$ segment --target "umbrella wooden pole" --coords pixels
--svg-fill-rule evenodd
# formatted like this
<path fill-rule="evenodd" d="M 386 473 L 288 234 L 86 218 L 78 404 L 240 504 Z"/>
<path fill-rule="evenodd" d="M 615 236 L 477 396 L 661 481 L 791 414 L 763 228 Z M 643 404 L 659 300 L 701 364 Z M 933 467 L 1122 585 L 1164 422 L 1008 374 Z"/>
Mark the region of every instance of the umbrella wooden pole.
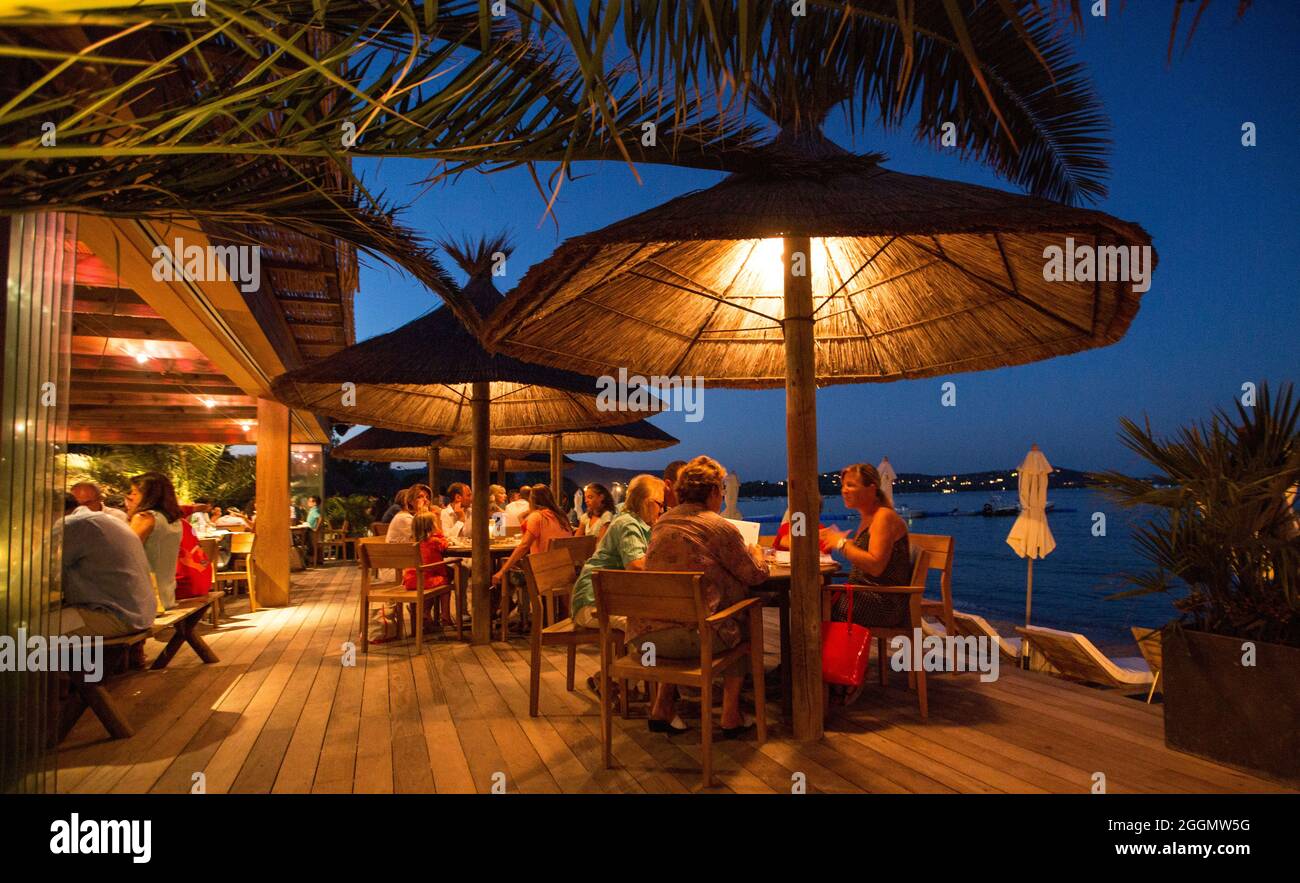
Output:
<path fill-rule="evenodd" d="M 557 433 L 551 437 L 550 446 L 550 474 L 551 490 L 557 501 L 562 507 L 564 506 L 562 481 L 563 471 L 563 443 L 562 436 Z"/>
<path fill-rule="evenodd" d="M 799 536 L 791 536 L 790 658 L 782 663 L 791 666 L 793 713 L 792 729 L 795 740 L 812 741 L 823 737 L 823 689 L 821 667 L 821 577 L 819 564 L 815 357 L 810 237 L 785 237 L 784 242 L 785 265 L 784 288 L 784 343 L 786 360 L 787 462 L 788 498 L 791 511 L 805 514 L 807 529 Z M 792 254 L 803 253 L 803 275 L 792 275 Z"/>
<path fill-rule="evenodd" d="M 472 491 L 471 514 L 472 571 L 471 598 L 472 621 L 471 638 L 473 644 L 486 644 L 490 642 L 491 612 L 490 595 L 491 565 L 490 540 L 488 534 L 488 493 L 490 464 L 489 451 L 490 416 L 489 409 L 490 383 L 481 381 L 472 385 L 471 411 L 472 443 L 471 470 L 471 487 Z M 502 591 L 508 589 L 503 583 Z"/>
<path fill-rule="evenodd" d="M 439 449 L 435 446 L 430 446 L 427 455 L 427 461 L 428 483 L 436 503 L 436 499 L 440 493 L 438 484 L 439 478 Z"/>
<path fill-rule="evenodd" d="M 1027 585 L 1025 625 L 1027 629 L 1030 624 L 1032 600 L 1033 572 L 1033 556 L 1028 556 L 1027 561 Z M 1029 670 L 1029 641 L 1027 637 L 1022 637 L 1021 646 L 1021 667 Z"/>

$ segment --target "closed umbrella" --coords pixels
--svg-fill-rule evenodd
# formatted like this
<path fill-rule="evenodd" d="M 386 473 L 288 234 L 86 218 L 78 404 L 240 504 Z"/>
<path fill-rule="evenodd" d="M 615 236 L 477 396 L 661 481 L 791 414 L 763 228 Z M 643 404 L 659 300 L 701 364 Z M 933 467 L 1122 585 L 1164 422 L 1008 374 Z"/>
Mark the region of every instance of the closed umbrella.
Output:
<path fill-rule="evenodd" d="M 877 468 L 878 475 L 880 480 L 880 489 L 890 507 L 894 506 L 893 497 L 893 485 L 898 476 L 889 461 L 888 457 L 884 457 Z"/>
<path fill-rule="evenodd" d="M 1048 481 L 1053 468 L 1035 443 L 1018 468 L 1020 512 L 1006 540 L 1018 556 L 1027 559 L 1027 584 L 1025 624 L 1029 627 L 1031 615 L 1034 559 L 1044 557 L 1053 551 L 1056 544 L 1048 523 L 1046 514 Z M 1027 658 L 1027 652 L 1022 652 L 1022 658 Z"/>

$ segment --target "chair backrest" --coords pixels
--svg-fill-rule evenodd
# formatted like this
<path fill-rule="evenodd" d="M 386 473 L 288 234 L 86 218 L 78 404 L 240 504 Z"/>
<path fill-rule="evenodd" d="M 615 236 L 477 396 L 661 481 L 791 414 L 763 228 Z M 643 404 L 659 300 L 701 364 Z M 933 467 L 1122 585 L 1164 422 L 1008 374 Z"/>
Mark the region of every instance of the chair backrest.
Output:
<path fill-rule="evenodd" d="M 231 533 L 230 546 L 230 550 L 231 554 L 251 554 L 254 548 L 256 534 L 249 532 Z"/>
<path fill-rule="evenodd" d="M 710 614 L 703 600 L 701 580 L 702 574 L 697 572 L 596 570 L 593 574 L 598 615 L 603 622 L 610 616 L 630 616 L 639 618 L 698 624 L 702 629 L 704 619 Z"/>
<path fill-rule="evenodd" d="M 573 564 L 580 568 L 594 554 L 599 541 L 596 535 L 585 536 L 564 537 L 553 539 L 550 546 L 551 550 L 563 549 L 570 554 Z"/>
<path fill-rule="evenodd" d="M 1146 661 L 1153 674 L 1162 669 L 1162 630 L 1143 627 L 1131 627 L 1131 632 L 1138 645 L 1141 654 Z"/>
<path fill-rule="evenodd" d="M 535 553 L 525 556 L 523 566 L 528 597 L 535 625 L 540 625 L 542 618 L 542 593 L 559 589 L 571 589 L 575 580 L 575 568 L 568 550 L 553 548 L 545 552 Z"/>
<path fill-rule="evenodd" d="M 920 551 L 928 552 L 927 569 L 942 570 L 942 584 L 950 592 L 954 542 L 951 536 L 909 533 L 909 544 L 914 565 L 913 584 L 924 584 L 927 574 L 915 569 Z"/>
<path fill-rule="evenodd" d="M 420 567 L 423 563 L 418 543 L 389 543 L 379 538 L 365 538 L 359 544 L 363 570 L 387 568 L 399 569 Z"/>
<path fill-rule="evenodd" d="M 370 532 L 373 537 L 385 537 L 388 531 L 389 523 L 387 522 L 374 522 L 370 524 Z"/>

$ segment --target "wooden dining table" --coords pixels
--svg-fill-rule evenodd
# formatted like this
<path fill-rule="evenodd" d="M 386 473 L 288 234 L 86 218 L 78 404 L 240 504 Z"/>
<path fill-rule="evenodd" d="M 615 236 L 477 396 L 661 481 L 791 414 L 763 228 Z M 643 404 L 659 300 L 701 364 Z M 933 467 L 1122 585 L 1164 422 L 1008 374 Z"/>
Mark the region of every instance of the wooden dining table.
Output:
<path fill-rule="evenodd" d="M 778 608 L 779 615 L 780 650 L 781 658 L 779 673 L 781 688 L 781 706 L 784 719 L 789 722 L 793 716 L 792 688 L 790 628 L 790 601 L 791 569 L 789 564 L 780 564 L 768 559 L 769 577 L 765 582 L 751 588 L 751 595 L 762 599 L 762 606 Z M 820 569 L 823 585 L 829 584 L 832 577 L 841 571 L 841 565 L 836 562 L 821 562 Z"/>
<path fill-rule="evenodd" d="M 501 563 L 515 551 L 519 542 L 518 536 L 491 539 L 489 550 L 492 574 L 498 570 Z M 458 539 L 449 541 L 444 556 L 472 558 L 473 546 L 469 541 Z M 508 620 L 509 602 L 509 594 L 508 587 L 503 579 L 503 588 L 501 593 L 500 608 L 502 640 L 506 640 L 506 624 Z M 522 627 L 527 604 L 521 604 L 521 617 L 520 622 Z M 463 604 L 464 598 L 458 596 L 458 602 Z M 463 615 L 463 609 L 457 612 L 458 617 Z"/>

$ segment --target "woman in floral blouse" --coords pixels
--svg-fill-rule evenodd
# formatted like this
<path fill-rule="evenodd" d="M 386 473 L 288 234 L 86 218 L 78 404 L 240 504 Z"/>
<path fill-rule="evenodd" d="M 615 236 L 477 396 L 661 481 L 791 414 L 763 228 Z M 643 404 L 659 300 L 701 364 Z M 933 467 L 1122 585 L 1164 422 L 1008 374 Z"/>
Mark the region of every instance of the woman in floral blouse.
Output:
<path fill-rule="evenodd" d="M 759 545 L 747 547 L 735 526 L 722 516 L 724 470 L 715 460 L 702 455 L 682 466 L 674 486 L 679 505 L 664 514 L 652 528 L 645 569 L 657 571 L 701 571 L 705 605 L 712 614 L 746 598 L 749 587 L 761 584 L 770 576 Z M 699 659 L 701 638 L 696 625 L 635 619 L 629 622 L 629 651 L 640 654 L 644 645 L 653 643 L 656 655 L 671 659 Z M 753 718 L 740 710 L 740 696 L 745 663 L 742 658 L 724 672 L 723 687 L 722 730 L 724 738 L 735 738 L 753 726 Z M 675 687 L 660 684 L 649 722 L 651 731 L 674 733 L 688 729 L 675 712 Z M 728 618 L 712 632 L 713 651 L 718 654 L 738 645 L 743 638 L 740 622 Z"/>

